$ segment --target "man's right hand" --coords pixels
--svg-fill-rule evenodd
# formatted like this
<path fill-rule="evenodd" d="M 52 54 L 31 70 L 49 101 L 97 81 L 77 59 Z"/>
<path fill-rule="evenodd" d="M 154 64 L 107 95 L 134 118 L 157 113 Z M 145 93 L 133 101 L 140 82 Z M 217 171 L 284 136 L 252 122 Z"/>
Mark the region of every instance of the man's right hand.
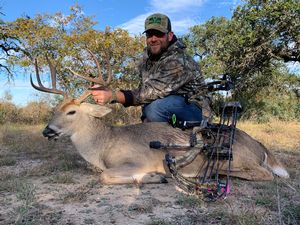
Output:
<path fill-rule="evenodd" d="M 100 105 L 104 105 L 113 101 L 114 101 L 115 104 L 117 102 L 123 104 L 125 103 L 125 97 L 122 91 L 114 91 L 107 89 L 103 89 L 99 87 L 101 86 L 95 85 L 88 89 L 92 91 L 91 93 L 95 102 Z"/>
<path fill-rule="evenodd" d="M 95 102 L 100 105 L 104 105 L 110 102 L 112 98 L 112 92 L 111 90 L 103 89 L 99 89 L 99 86 L 95 85 L 96 86 L 93 86 L 89 89 L 92 91 L 92 95 Z"/>

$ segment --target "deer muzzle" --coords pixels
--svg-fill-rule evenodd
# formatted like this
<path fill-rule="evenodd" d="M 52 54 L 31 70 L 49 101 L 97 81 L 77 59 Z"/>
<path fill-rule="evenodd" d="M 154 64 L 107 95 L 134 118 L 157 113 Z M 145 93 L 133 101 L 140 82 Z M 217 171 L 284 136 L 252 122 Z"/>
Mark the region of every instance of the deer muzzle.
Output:
<path fill-rule="evenodd" d="M 59 133 L 52 129 L 48 126 L 46 127 L 45 127 L 42 133 L 43 133 L 43 136 L 48 138 L 48 140 L 53 140 L 51 139 L 57 140 L 59 136 Z"/>

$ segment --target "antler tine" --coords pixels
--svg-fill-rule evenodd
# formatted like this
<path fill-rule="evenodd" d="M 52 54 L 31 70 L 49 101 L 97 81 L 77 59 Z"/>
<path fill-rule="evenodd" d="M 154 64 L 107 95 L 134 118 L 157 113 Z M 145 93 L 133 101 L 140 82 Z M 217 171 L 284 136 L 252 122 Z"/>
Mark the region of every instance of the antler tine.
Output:
<path fill-rule="evenodd" d="M 77 72 L 74 71 L 70 68 L 67 69 L 70 70 L 74 75 L 84 79 L 85 80 L 96 83 L 102 85 L 104 84 L 104 82 L 96 78 L 87 77 L 77 73 Z"/>
<path fill-rule="evenodd" d="M 93 60 L 95 63 L 97 67 L 98 73 L 98 78 L 100 82 L 101 80 L 101 84 L 105 84 L 102 73 L 101 68 L 101 67 L 98 60 L 97 59 L 97 58 L 93 52 L 91 50 L 87 49 L 87 50 L 90 54 L 92 56 Z"/>
<path fill-rule="evenodd" d="M 39 71 L 37 59 L 35 59 L 35 68 L 37 81 L 39 85 L 39 86 L 45 88 L 42 83 L 39 75 Z"/>
<path fill-rule="evenodd" d="M 56 87 L 56 70 L 54 66 L 52 64 L 50 60 L 46 57 L 47 60 L 49 65 L 51 74 L 52 88 L 47 88 L 42 84 L 39 73 L 38 64 L 37 59 L 35 59 L 35 65 L 36 75 L 37 81 L 39 86 L 35 85 L 33 81 L 31 74 L 30 76 L 30 82 L 33 88 L 34 88 L 37 90 L 48 93 L 51 93 L 63 95 L 64 97 L 68 97 L 67 96 L 66 92 L 59 90 Z"/>
<path fill-rule="evenodd" d="M 55 65 L 54 67 L 51 61 L 46 54 L 46 59 L 49 65 L 50 69 L 51 78 L 52 86 L 55 90 L 56 88 L 56 70 Z"/>
<path fill-rule="evenodd" d="M 88 91 L 90 90 L 86 91 L 85 91 L 82 95 L 75 99 L 75 104 L 79 104 L 78 105 L 82 102 L 88 97 L 92 94 L 92 91 Z"/>
<path fill-rule="evenodd" d="M 107 70 L 108 75 L 107 79 L 105 83 L 106 83 L 106 85 L 110 84 L 110 83 L 112 79 L 112 68 L 110 62 L 109 56 L 107 54 L 106 56 Z"/>

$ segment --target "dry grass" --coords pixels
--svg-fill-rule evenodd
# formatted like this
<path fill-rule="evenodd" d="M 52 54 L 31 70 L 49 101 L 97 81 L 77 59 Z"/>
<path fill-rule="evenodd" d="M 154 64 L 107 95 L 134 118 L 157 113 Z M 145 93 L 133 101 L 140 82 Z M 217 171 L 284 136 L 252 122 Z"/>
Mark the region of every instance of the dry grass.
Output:
<path fill-rule="evenodd" d="M 33 125 L 5 124 L 0 127 L 0 143 L 2 147 L 6 147 L 10 149 L 14 152 L 31 152 L 42 149 L 47 149 L 51 148 L 51 144 L 49 147 L 49 143 L 41 136 L 43 135 L 35 135 L 45 126 L 41 125 Z"/>
<path fill-rule="evenodd" d="M 294 152 L 296 151 L 300 152 L 300 122 L 293 122 L 277 121 L 273 121 L 268 123 L 262 124 L 255 123 L 247 121 L 237 123 L 239 128 L 245 131 L 253 137 L 263 143 L 267 147 L 271 149 L 285 151 L 290 151 Z"/>

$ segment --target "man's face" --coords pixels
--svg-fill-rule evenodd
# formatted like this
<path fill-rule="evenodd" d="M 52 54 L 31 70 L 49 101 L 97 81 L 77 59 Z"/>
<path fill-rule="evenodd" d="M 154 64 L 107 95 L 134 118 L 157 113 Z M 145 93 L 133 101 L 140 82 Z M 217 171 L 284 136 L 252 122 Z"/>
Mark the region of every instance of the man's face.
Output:
<path fill-rule="evenodd" d="M 163 52 L 168 48 L 169 44 L 173 37 L 173 33 L 171 32 L 167 33 L 163 33 L 157 30 L 150 30 L 146 32 L 146 42 L 148 50 L 150 51 L 152 55 L 159 55 Z"/>

